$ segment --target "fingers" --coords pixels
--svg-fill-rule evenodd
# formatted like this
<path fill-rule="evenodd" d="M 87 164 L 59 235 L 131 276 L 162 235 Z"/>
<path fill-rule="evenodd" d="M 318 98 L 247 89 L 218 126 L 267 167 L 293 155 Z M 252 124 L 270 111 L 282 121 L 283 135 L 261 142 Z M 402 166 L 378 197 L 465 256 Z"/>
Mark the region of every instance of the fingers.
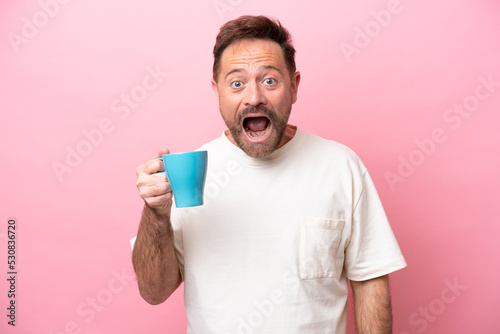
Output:
<path fill-rule="evenodd" d="M 136 173 L 139 178 L 139 174 L 143 174 L 152 175 L 164 170 L 164 166 L 162 161 L 158 159 L 152 159 L 137 168 Z"/>
<path fill-rule="evenodd" d="M 164 155 L 165 154 L 170 154 L 170 153 L 169 149 L 165 148 L 162 148 L 158 153 L 157 157 L 160 157 Z"/>
<path fill-rule="evenodd" d="M 148 197 L 144 200 L 147 205 L 151 208 L 156 209 L 161 209 L 168 206 L 169 203 L 172 203 L 172 194 L 171 192 L 160 196 L 152 197 Z"/>
<path fill-rule="evenodd" d="M 138 187 L 140 196 L 144 199 L 148 197 L 155 197 L 167 194 L 167 193 L 172 192 L 170 184 L 167 179 L 165 173 L 158 173 L 150 175 L 146 174 L 140 174 L 137 180 L 136 186 Z"/>
<path fill-rule="evenodd" d="M 165 148 L 162 148 L 158 153 L 157 157 L 159 158 L 166 154 L 170 154 L 170 153 L 169 149 Z M 160 162 L 160 169 L 157 171 L 164 171 L 165 169 L 163 162 Z M 159 161 L 161 160 L 156 159 Z"/>
<path fill-rule="evenodd" d="M 169 182 L 168 181 L 166 173 L 157 173 L 164 170 L 163 162 L 158 159 L 151 159 L 136 169 L 137 177 L 136 185 L 139 191 L 139 195 L 141 196 L 148 206 L 163 212 L 168 211 L 172 203 L 172 190 Z M 169 154 L 169 149 L 161 149 L 158 155 Z"/>

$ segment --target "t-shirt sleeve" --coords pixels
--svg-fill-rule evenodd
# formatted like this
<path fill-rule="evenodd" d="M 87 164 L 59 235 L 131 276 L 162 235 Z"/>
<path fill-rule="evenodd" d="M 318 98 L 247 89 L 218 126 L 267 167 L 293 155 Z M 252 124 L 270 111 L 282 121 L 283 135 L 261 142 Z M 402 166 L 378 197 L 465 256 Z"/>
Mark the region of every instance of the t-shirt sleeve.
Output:
<path fill-rule="evenodd" d="M 351 237 L 345 252 L 345 267 L 347 278 L 354 281 L 362 281 L 382 276 L 403 268 L 407 265 L 388 221 L 386 215 L 379 197 L 369 173 L 366 170 L 362 176 L 362 188 L 357 200 L 353 205 L 353 209 L 351 229 Z"/>

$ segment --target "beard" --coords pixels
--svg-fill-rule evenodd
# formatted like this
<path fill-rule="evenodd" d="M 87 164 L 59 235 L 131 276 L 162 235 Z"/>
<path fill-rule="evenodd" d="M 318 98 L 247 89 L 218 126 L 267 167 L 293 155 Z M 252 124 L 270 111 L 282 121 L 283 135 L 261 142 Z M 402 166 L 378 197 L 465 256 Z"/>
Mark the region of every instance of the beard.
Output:
<path fill-rule="evenodd" d="M 284 115 L 280 117 L 277 113 L 263 105 L 251 106 L 247 107 L 232 120 L 225 118 L 223 113 L 221 112 L 224 121 L 237 145 L 249 156 L 255 158 L 264 158 L 268 156 L 276 150 L 284 137 L 287 127 L 289 117 L 291 112 L 292 104 L 290 103 Z M 271 133 L 268 139 L 262 142 L 253 142 L 248 139 L 244 125 L 245 118 L 253 116 L 251 115 L 265 115 L 268 120 Z"/>

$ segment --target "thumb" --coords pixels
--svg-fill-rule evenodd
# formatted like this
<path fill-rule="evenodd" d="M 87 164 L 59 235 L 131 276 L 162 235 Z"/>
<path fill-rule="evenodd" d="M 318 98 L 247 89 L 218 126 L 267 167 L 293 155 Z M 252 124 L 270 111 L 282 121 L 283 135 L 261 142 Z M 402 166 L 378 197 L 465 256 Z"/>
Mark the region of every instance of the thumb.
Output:
<path fill-rule="evenodd" d="M 162 148 L 158 153 L 157 157 L 161 157 L 165 154 L 170 154 L 170 153 L 169 149 L 165 148 Z"/>

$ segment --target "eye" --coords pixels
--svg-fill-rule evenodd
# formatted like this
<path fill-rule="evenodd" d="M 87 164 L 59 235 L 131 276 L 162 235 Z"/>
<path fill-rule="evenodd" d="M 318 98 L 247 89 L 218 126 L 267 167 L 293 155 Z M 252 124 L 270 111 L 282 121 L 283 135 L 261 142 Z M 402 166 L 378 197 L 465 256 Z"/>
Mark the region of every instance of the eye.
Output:
<path fill-rule="evenodd" d="M 276 80 L 272 78 L 268 78 L 264 80 L 265 84 L 270 85 L 274 84 L 276 81 Z"/>
<path fill-rule="evenodd" d="M 239 88 L 244 84 L 240 81 L 235 81 L 231 83 L 231 86 L 234 88 Z"/>

